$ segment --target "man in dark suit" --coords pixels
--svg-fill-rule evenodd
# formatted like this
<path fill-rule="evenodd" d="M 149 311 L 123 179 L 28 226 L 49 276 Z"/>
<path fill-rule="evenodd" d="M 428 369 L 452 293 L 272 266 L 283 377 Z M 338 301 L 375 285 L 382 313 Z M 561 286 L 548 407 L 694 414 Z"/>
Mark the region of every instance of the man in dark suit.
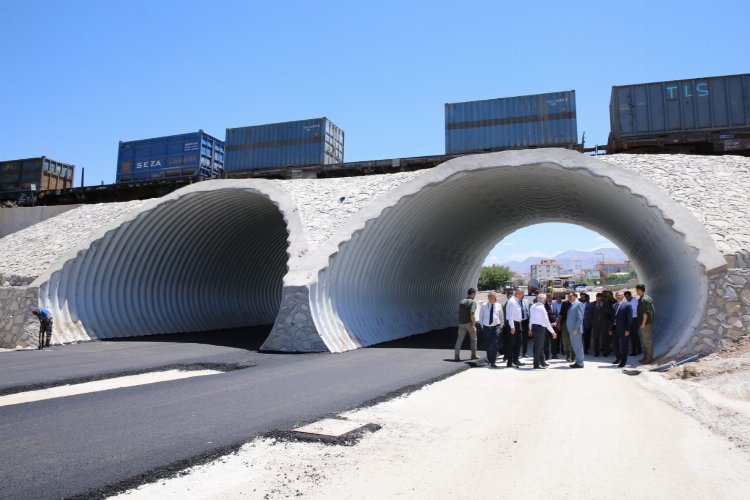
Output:
<path fill-rule="evenodd" d="M 584 354 L 589 354 L 589 350 L 591 345 L 592 329 L 592 310 L 589 295 L 585 293 L 581 293 L 579 301 L 583 303 L 584 308 L 583 331 L 583 338 Z"/>
<path fill-rule="evenodd" d="M 561 330 L 561 341 L 563 352 L 566 356 L 566 362 L 575 362 L 574 352 L 571 348 L 570 337 L 570 333 L 567 327 L 567 312 L 571 305 L 569 301 L 567 300 L 562 302 L 556 326 Z"/>
<path fill-rule="evenodd" d="M 609 306 L 605 301 L 602 293 L 597 293 L 595 302 L 590 304 L 591 310 L 592 331 L 593 341 L 593 347 L 595 356 L 609 356 L 610 346 L 609 328 L 611 323 L 611 310 Z"/>
<path fill-rule="evenodd" d="M 630 332 L 632 325 L 632 309 L 630 304 L 626 301 L 623 292 L 617 292 L 614 297 L 618 302 L 614 305 L 610 333 L 614 344 L 616 360 L 613 364 L 618 364 L 620 368 L 626 366 L 630 343 Z"/>

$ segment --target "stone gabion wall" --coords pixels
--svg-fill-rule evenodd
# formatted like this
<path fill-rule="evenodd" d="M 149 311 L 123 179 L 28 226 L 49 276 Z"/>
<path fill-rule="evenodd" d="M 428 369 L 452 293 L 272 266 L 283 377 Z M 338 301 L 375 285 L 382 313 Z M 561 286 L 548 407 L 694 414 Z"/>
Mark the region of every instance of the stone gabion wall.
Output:
<path fill-rule="evenodd" d="M 731 268 L 710 278 L 708 305 L 706 315 L 696 334 L 684 348 L 677 358 L 685 357 L 695 354 L 705 355 L 721 348 L 726 347 L 749 333 L 750 323 L 750 268 Z"/>
<path fill-rule="evenodd" d="M 744 251 L 739 251 L 734 254 L 725 256 L 728 263 L 728 267 L 733 268 L 750 268 L 750 250 L 742 250 Z"/>
<path fill-rule="evenodd" d="M 0 292 L 0 347 L 8 348 L 36 346 L 38 341 L 39 323 L 38 319 L 31 314 L 31 310 L 38 306 L 38 288 L 32 287 L 1 287 Z"/>
<path fill-rule="evenodd" d="M 309 290 L 305 287 L 286 287 L 281 303 L 281 307 L 278 314 L 271 334 L 261 348 L 268 351 L 290 351 L 289 346 L 300 346 L 305 352 L 328 352 L 327 346 L 317 334 L 316 328 L 312 317 L 309 305 Z"/>

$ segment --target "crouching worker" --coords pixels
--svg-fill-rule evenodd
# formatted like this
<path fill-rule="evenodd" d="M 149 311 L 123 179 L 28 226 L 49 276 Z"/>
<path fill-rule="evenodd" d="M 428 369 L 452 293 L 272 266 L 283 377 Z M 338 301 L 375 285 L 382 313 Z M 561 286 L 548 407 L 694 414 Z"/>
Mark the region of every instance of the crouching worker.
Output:
<path fill-rule="evenodd" d="M 35 308 L 31 313 L 37 316 L 40 322 L 39 339 L 38 349 L 42 349 L 45 347 L 49 347 L 53 328 L 53 321 L 52 314 L 47 308 Z"/>

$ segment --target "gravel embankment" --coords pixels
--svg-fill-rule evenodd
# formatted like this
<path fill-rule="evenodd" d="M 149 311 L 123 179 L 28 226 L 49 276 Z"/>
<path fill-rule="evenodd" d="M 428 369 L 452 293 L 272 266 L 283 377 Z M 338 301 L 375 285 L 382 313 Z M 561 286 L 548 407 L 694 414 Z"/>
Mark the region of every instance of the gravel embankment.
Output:
<path fill-rule="evenodd" d="M 641 174 L 670 194 L 673 199 L 685 207 L 705 225 L 723 254 L 733 254 L 739 251 L 750 249 L 750 158 L 738 156 L 655 155 L 636 154 L 602 155 L 601 160 L 618 165 Z"/>
<path fill-rule="evenodd" d="M 0 286 L 22 286 L 30 284 L 54 262 L 86 240 L 92 234 L 123 215 L 141 206 L 144 202 L 138 201 L 85 205 L 46 220 L 0 239 L 0 253 L 3 257 L 0 263 Z"/>
<path fill-rule="evenodd" d="M 321 179 L 307 179 L 280 181 L 281 185 L 292 197 L 300 207 L 300 215 L 310 250 L 314 249 L 345 224 L 347 220 L 369 202 L 422 174 L 423 171 L 345 178 Z"/>
<path fill-rule="evenodd" d="M 601 156 L 599 159 L 637 172 L 661 187 L 705 224 L 723 254 L 730 254 L 750 248 L 750 205 L 747 194 L 750 190 L 750 158 L 729 156 L 653 155 L 623 155 Z M 22 286 L 30 283 L 69 250 L 78 246 L 94 232 L 127 212 L 138 209 L 142 201 L 85 205 L 0 239 L 0 253 L 3 257 L 0 267 L 0 286 Z M 425 172 L 420 171 L 393 174 L 331 179 L 315 179 L 277 181 L 301 207 L 299 212 L 309 246 L 313 250 L 333 234 L 355 213 L 372 200 Z"/>

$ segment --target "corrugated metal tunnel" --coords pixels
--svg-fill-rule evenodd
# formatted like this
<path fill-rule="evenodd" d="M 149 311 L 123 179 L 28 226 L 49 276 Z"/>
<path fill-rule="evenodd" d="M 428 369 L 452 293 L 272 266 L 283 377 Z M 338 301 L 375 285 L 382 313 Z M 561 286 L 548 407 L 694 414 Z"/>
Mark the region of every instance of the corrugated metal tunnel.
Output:
<path fill-rule="evenodd" d="M 240 188 L 190 192 L 158 205 L 107 233 L 51 277 L 41 294 L 45 304 L 57 311 L 56 317 L 65 319 L 59 330 L 66 341 L 83 338 L 117 338 L 162 333 L 194 332 L 273 324 L 279 307 L 288 258 L 288 233 L 285 219 L 278 206 L 265 195 Z"/>
<path fill-rule="evenodd" d="M 437 174 L 417 187 L 406 187 L 369 219 L 336 249 L 310 292 L 318 328 L 331 350 L 345 350 L 456 325 L 457 305 L 469 287 L 476 285 L 483 259 L 502 238 L 523 227 L 544 222 L 563 222 L 584 226 L 606 236 L 632 258 L 641 279 L 657 304 L 655 350 L 658 355 L 685 343 L 703 316 L 708 284 L 706 270 L 697 257 L 699 252 L 674 226 L 674 221 L 661 210 L 678 210 L 668 197 L 656 204 L 634 191 L 646 182 L 623 173 L 630 185 L 626 187 L 588 168 L 573 168 L 552 163 L 511 164 L 519 162 L 507 153 L 493 158 L 514 160 L 509 163 L 487 160 L 485 167 L 465 158 L 453 168 Z M 539 249 L 576 248 L 576 241 L 539 241 Z M 579 155 L 582 167 L 597 162 Z M 606 172 L 619 171 L 606 165 Z"/>

